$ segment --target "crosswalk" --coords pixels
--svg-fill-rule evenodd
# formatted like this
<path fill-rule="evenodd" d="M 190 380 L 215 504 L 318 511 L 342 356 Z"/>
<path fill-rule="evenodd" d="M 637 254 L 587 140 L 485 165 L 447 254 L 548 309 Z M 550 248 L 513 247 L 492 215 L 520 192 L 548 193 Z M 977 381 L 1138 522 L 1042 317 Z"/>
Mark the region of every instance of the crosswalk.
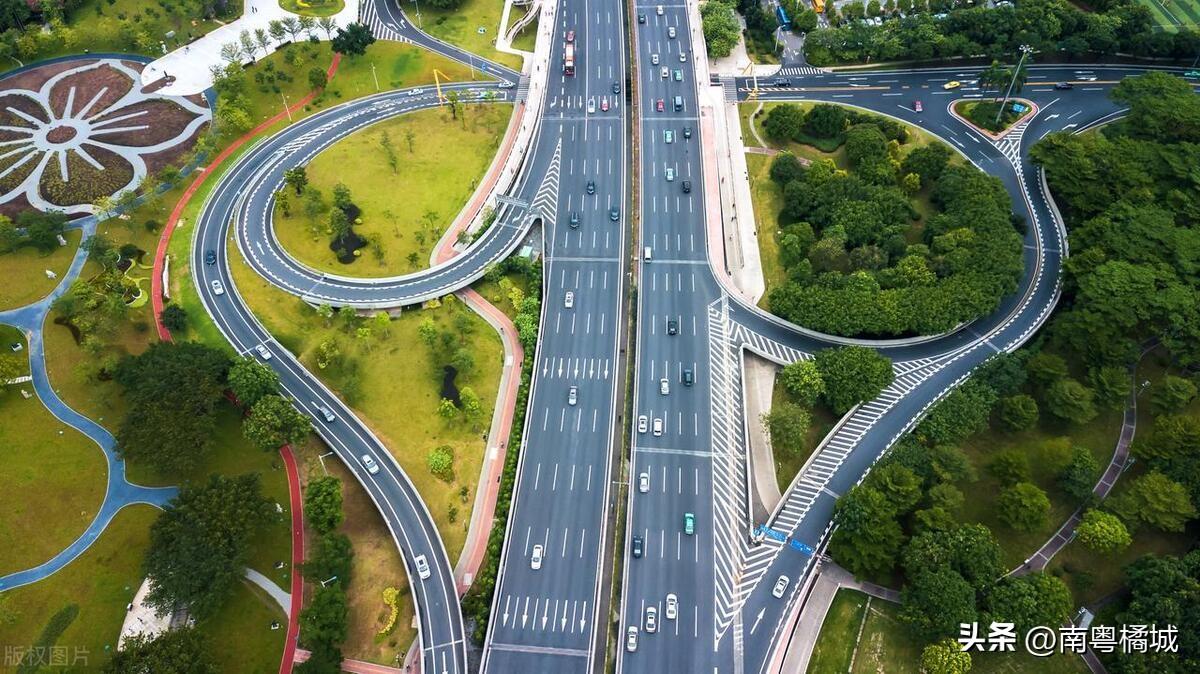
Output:
<path fill-rule="evenodd" d="M 780 76 L 800 76 L 825 74 L 831 71 L 817 67 L 807 66 L 783 66 L 776 74 Z"/>
<path fill-rule="evenodd" d="M 530 83 L 530 79 L 528 75 L 522 74 L 519 78 L 516 90 L 515 102 L 525 102 L 528 98 Z"/>
<path fill-rule="evenodd" d="M 724 100 L 727 102 L 736 102 L 738 94 L 736 82 L 735 78 L 732 76 L 725 75 L 720 77 L 721 84 L 723 91 Z"/>
<path fill-rule="evenodd" d="M 359 21 L 368 27 L 376 39 L 403 42 L 412 42 L 403 36 L 389 25 L 379 16 L 374 2 L 362 2 L 359 9 Z"/>
<path fill-rule="evenodd" d="M 1019 172 L 1021 169 L 1021 156 L 1020 149 L 1024 134 L 1033 118 L 1029 118 L 1021 122 L 1012 129 L 1000 140 L 994 143 L 1001 152 Z"/>

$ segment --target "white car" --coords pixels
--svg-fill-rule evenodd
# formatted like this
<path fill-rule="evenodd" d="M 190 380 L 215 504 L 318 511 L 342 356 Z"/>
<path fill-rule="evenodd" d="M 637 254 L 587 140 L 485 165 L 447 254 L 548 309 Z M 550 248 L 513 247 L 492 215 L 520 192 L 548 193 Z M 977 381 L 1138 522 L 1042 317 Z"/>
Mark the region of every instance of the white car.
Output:
<path fill-rule="evenodd" d="M 219 296 L 225 293 L 223 286 L 220 280 L 213 280 L 211 283 L 211 287 L 215 295 Z"/>
<path fill-rule="evenodd" d="M 669 380 L 666 378 L 661 378 L 660 383 L 659 389 L 661 395 L 669 395 Z"/>
<path fill-rule="evenodd" d="M 570 386 L 568 394 L 568 404 L 574 407 L 577 403 L 578 397 L 578 386 Z"/>
<path fill-rule="evenodd" d="M 573 308 L 574 304 L 574 293 L 571 291 L 567 291 L 565 295 L 564 304 L 565 308 L 569 309 Z"/>
<path fill-rule="evenodd" d="M 431 574 L 429 565 L 425 556 L 423 555 L 419 555 L 415 557 L 415 563 L 420 579 L 424 580 L 429 578 Z"/>
<path fill-rule="evenodd" d="M 655 418 L 653 422 L 653 436 L 663 436 L 663 420 L 660 418 Z"/>
<path fill-rule="evenodd" d="M 659 65 L 660 61 L 659 54 L 655 53 L 651 55 L 651 59 L 652 65 Z"/>
<path fill-rule="evenodd" d="M 542 567 L 543 553 L 543 546 L 539 544 L 533 547 L 531 558 L 531 568 L 534 570 L 538 570 Z"/>
<path fill-rule="evenodd" d="M 656 14 L 660 16 L 664 15 L 664 6 L 659 4 L 656 8 Z"/>
<path fill-rule="evenodd" d="M 372 457 L 365 454 L 361 456 L 361 461 L 363 465 L 370 474 L 377 474 L 379 471 L 379 467 Z"/>
<path fill-rule="evenodd" d="M 314 400 L 314 404 L 324 420 L 328 423 L 334 422 L 336 418 L 332 411 L 329 407 L 322 404 Z"/>
<path fill-rule="evenodd" d="M 263 360 L 269 360 L 273 357 L 271 353 L 264 344 L 260 344 L 255 347 L 255 350 L 258 354 Z"/>
<path fill-rule="evenodd" d="M 669 70 L 666 66 L 662 66 L 660 72 L 662 80 L 669 78 L 670 74 Z"/>
<path fill-rule="evenodd" d="M 676 30 L 674 26 L 668 28 L 668 39 L 672 39 L 676 38 Z"/>
<path fill-rule="evenodd" d="M 677 618 L 678 612 L 678 600 L 676 594 L 671 593 L 666 596 L 664 615 L 666 619 L 673 620 Z"/>
<path fill-rule="evenodd" d="M 682 51 L 681 51 L 679 55 L 679 60 L 682 64 L 687 62 L 687 56 L 686 52 Z"/>
<path fill-rule="evenodd" d="M 626 648 L 628 652 L 634 652 L 637 650 L 638 640 L 638 634 L 639 630 L 637 626 L 629 626 L 627 630 Z"/>
<path fill-rule="evenodd" d="M 791 580 L 785 575 L 781 575 L 775 583 L 771 594 L 776 598 L 782 598 L 788 587 Z"/>
<path fill-rule="evenodd" d="M 638 487 L 640 493 L 648 493 L 650 485 L 650 480 L 648 472 L 643 472 L 639 474 Z"/>
<path fill-rule="evenodd" d="M 655 633 L 657 630 L 657 608 L 654 606 L 647 606 L 645 613 L 645 631 L 648 633 Z"/>
<path fill-rule="evenodd" d="M 665 177 L 667 182 L 673 182 L 675 179 L 675 172 L 673 167 L 669 167 L 665 169 Z"/>
<path fill-rule="evenodd" d="M 589 99 L 587 105 L 587 110 L 588 114 L 594 114 L 596 110 L 596 103 L 594 99 Z"/>
<path fill-rule="evenodd" d="M 409 91 L 409 95 L 413 97 L 422 95 L 424 93 L 422 88 L 415 88 Z"/>
<path fill-rule="evenodd" d="M 638 418 L 637 428 L 639 433 L 645 433 L 648 428 L 648 421 L 646 415 L 640 415 Z"/>

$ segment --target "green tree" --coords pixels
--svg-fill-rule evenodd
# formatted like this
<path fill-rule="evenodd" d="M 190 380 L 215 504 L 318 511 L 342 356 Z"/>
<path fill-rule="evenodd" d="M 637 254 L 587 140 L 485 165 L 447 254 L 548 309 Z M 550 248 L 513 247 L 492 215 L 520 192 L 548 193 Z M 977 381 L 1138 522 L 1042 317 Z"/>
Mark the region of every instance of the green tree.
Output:
<path fill-rule="evenodd" d="M 350 56 L 360 56 L 364 54 L 369 46 L 375 42 L 375 37 L 366 25 L 356 22 L 347 24 L 344 28 L 339 28 L 336 34 L 331 41 L 331 45 L 334 52 Z"/>
<path fill-rule="evenodd" d="M 847 115 L 845 109 L 840 106 L 829 104 L 820 103 L 813 106 L 805 116 L 804 129 L 809 135 L 819 138 L 835 138 L 842 134 L 845 129 L 847 121 Z"/>
<path fill-rule="evenodd" d="M 189 325 L 187 312 L 180 306 L 176 304 L 172 304 L 165 307 L 160 316 L 163 326 L 172 332 L 185 333 Z"/>
<path fill-rule="evenodd" d="M 430 450 L 427 456 L 427 465 L 431 474 L 447 482 L 454 480 L 454 452 L 452 447 L 448 445 L 442 445 Z"/>
<path fill-rule="evenodd" d="M 1028 458 L 1024 452 L 1015 448 L 1010 448 L 1000 452 L 988 463 L 987 471 L 995 477 L 1003 486 L 1010 486 L 1020 483 L 1029 481 L 1030 475 L 1030 468 Z"/>
<path fill-rule="evenodd" d="M 709 57 L 721 57 L 728 56 L 740 38 L 740 26 L 732 8 L 728 5 L 718 0 L 709 0 L 700 7 L 702 27 Z"/>
<path fill-rule="evenodd" d="M 317 587 L 311 600 L 302 610 L 299 621 L 303 644 L 338 645 L 345 641 L 348 631 L 348 608 L 345 593 L 340 582 Z"/>
<path fill-rule="evenodd" d="M 1017 625 L 1017 634 L 1023 634 L 1035 626 L 1057 626 L 1066 622 L 1073 608 L 1071 593 L 1063 581 L 1056 577 L 1042 572 L 1038 572 L 1020 576 L 1010 576 L 1000 581 L 987 596 L 987 615 L 989 620 L 996 622 L 1011 622 Z"/>
<path fill-rule="evenodd" d="M 231 390 L 240 403 L 247 408 L 251 407 L 265 396 L 277 392 L 279 387 L 279 377 L 271 368 L 251 357 L 246 356 L 234 362 L 228 374 L 228 383 Z"/>
<path fill-rule="evenodd" d="M 1044 491 L 1030 482 L 1022 482 L 1002 489 L 996 500 L 996 506 L 1000 519 L 1016 531 L 1030 533 L 1038 530 L 1045 526 L 1050 510 L 1050 502 Z"/>
<path fill-rule="evenodd" d="M 906 466 L 894 462 L 890 462 L 870 472 L 867 479 L 870 486 L 883 494 L 897 515 L 903 515 L 909 513 L 916 505 L 922 496 L 922 482 L 914 472 Z"/>
<path fill-rule="evenodd" d="M 354 553 L 352 544 L 348 536 L 335 532 L 330 532 L 319 537 L 314 547 L 309 549 L 307 558 L 303 564 L 303 575 L 311 582 L 331 583 L 334 579 L 344 586 L 348 586 L 352 579 Z"/>
<path fill-rule="evenodd" d="M 932 570 L 920 571 L 912 577 L 902 591 L 900 618 L 920 640 L 929 641 L 949 637 L 958 633 L 959 624 L 977 621 L 975 590 L 957 571 L 944 567 Z"/>
<path fill-rule="evenodd" d="M 859 576 L 881 574 L 890 571 L 895 564 L 904 537 L 893 509 L 887 498 L 876 489 L 859 484 L 838 499 L 834 513 L 836 527 L 830 541 L 830 554 L 844 567 Z"/>
<path fill-rule="evenodd" d="M 771 411 L 762 415 L 762 421 L 768 433 L 772 447 L 795 456 L 805 448 L 808 431 L 811 425 L 811 416 L 806 409 L 793 403 L 783 402 L 776 402 Z"/>
<path fill-rule="evenodd" d="M 1096 402 L 1103 407 L 1111 409 L 1122 409 L 1125 405 L 1131 389 L 1132 384 L 1129 372 L 1123 368 L 1112 366 L 1102 366 L 1089 370 L 1089 383 L 1095 393 Z"/>
<path fill-rule="evenodd" d="M 309 183 L 305 167 L 300 166 L 288 169 L 284 173 L 284 183 L 294 189 L 297 195 L 303 194 L 305 188 Z"/>
<path fill-rule="evenodd" d="M 309 418 L 297 410 L 290 401 L 276 394 L 269 394 L 260 398 L 251 409 L 250 416 L 243 422 L 243 435 L 262 451 L 277 450 L 281 445 L 298 443 L 312 430 Z"/>
<path fill-rule="evenodd" d="M 801 360 L 784 367 L 779 375 L 779 379 L 786 390 L 802 404 L 809 406 L 813 406 L 824 392 L 824 382 L 815 360 Z"/>
<path fill-rule="evenodd" d="M 859 403 L 875 398 L 893 379 L 891 360 L 866 347 L 846 346 L 835 348 L 823 349 L 816 354 L 815 363 L 825 385 L 824 398 L 836 414 L 843 414 Z"/>
<path fill-rule="evenodd" d="M 319 67 L 312 67 L 308 73 L 308 82 L 311 89 L 316 90 L 324 89 L 327 83 L 327 75 L 325 70 Z"/>
<path fill-rule="evenodd" d="M 1090 549 L 1102 553 L 1114 553 L 1128 546 L 1132 539 L 1126 527 L 1119 518 L 1109 513 L 1091 508 L 1084 515 L 1082 520 L 1076 528 L 1076 533 L 1081 543 Z"/>
<path fill-rule="evenodd" d="M 305 517 L 309 523 L 318 533 L 325 534 L 334 530 L 343 522 L 343 500 L 342 483 L 337 477 L 327 475 L 310 479 L 306 486 L 304 496 L 304 511 Z"/>
<path fill-rule="evenodd" d="M 437 413 L 444 419 L 448 421 L 457 416 L 458 409 L 452 400 L 443 398 L 438 405 Z"/>
<path fill-rule="evenodd" d="M 1031 381 L 1039 388 L 1046 388 L 1054 383 L 1067 377 L 1069 373 L 1066 362 L 1061 356 L 1045 351 L 1039 351 L 1026 361 L 1026 370 Z"/>
<path fill-rule="evenodd" d="M 972 664 L 970 653 L 963 651 L 953 639 L 946 639 L 929 645 L 923 649 L 921 659 L 921 670 L 927 674 L 965 674 L 971 670 Z"/>
<path fill-rule="evenodd" d="M 213 659 L 210 645 L 206 637 L 193 627 L 183 627 L 164 632 L 155 636 L 137 634 L 122 640 L 121 650 L 116 650 L 101 670 L 106 674 L 125 674 L 137 672 L 170 672 L 174 674 L 216 674 L 220 671 Z"/>
<path fill-rule="evenodd" d="M 943 143 L 932 143 L 927 145 L 913 149 L 901 160 L 901 173 L 906 174 L 915 174 L 919 176 L 923 186 L 928 186 L 940 178 L 952 155 L 952 151 Z"/>
<path fill-rule="evenodd" d="M 427 317 L 418 324 L 417 331 L 420 338 L 428 347 L 432 348 L 436 341 L 438 332 L 437 327 L 433 320 Z"/>
<path fill-rule="evenodd" d="M 797 105 L 784 103 L 772 108 L 762 123 L 763 129 L 771 139 L 781 143 L 785 143 L 794 139 L 800 134 L 804 123 L 805 115 L 803 110 Z"/>
<path fill-rule="evenodd" d="M 152 580 L 146 602 L 164 613 L 186 605 L 191 615 L 201 620 L 214 615 L 239 584 L 248 558 L 249 546 L 262 526 L 274 516 L 270 502 L 262 496 L 257 474 L 234 477 L 211 476 L 207 483 L 183 487 L 151 527 L 150 542 L 143 564 L 143 572 Z"/>
<path fill-rule="evenodd" d="M 1037 424 L 1039 417 L 1039 412 L 1037 404 L 1033 397 L 1026 394 L 1016 394 L 999 400 L 998 417 L 1002 424 L 1010 431 L 1017 432 L 1031 429 Z"/>
<path fill-rule="evenodd" d="M 212 445 L 218 405 L 221 401 L 230 362 L 225 352 L 196 343 L 157 342 L 139 356 L 126 356 L 118 364 L 112 377 L 121 387 L 129 408 L 116 433 L 118 450 L 126 460 L 143 462 L 161 474 L 176 474 L 189 471 L 196 466 Z"/>
<path fill-rule="evenodd" d="M 1125 491 L 1107 502 L 1110 508 L 1131 528 L 1144 524 L 1163 531 L 1172 532 L 1183 531 L 1186 523 L 1198 516 L 1186 487 L 1155 471 L 1140 476 L 1132 482 Z"/>
<path fill-rule="evenodd" d="M 1151 405 L 1156 414 L 1174 413 L 1182 410 L 1197 397 L 1197 386 L 1187 379 L 1167 374 L 1152 390 Z"/>
<path fill-rule="evenodd" d="M 1095 418 L 1098 413 L 1094 403 L 1094 394 L 1091 389 L 1073 379 L 1066 378 L 1054 382 L 1045 392 L 1044 401 L 1049 412 L 1060 419 L 1076 424 L 1084 424 Z"/>
<path fill-rule="evenodd" d="M 1100 467 L 1097 461 L 1090 451 L 1082 447 L 1073 447 L 1071 451 L 1071 460 L 1058 476 L 1057 483 L 1065 492 L 1077 501 L 1082 501 L 1088 498 L 1092 493 L 1100 474 Z"/>

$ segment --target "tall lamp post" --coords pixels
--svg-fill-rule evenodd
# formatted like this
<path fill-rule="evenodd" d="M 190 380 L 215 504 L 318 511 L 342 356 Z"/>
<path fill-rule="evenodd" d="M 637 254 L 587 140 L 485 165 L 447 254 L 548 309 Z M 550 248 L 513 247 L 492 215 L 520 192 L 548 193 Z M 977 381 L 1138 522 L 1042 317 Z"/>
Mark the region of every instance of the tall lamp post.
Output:
<path fill-rule="evenodd" d="M 416 13 L 418 21 L 418 27 L 423 28 L 422 18 L 420 13 L 419 4 L 418 0 L 413 0 L 413 2 L 416 7 Z"/>
<path fill-rule="evenodd" d="M 1017 77 L 1020 74 L 1024 59 L 1034 50 L 1030 45 L 1020 45 L 1021 56 L 1016 67 L 1013 72 L 1013 76 L 1000 107 L 999 107 L 996 118 L 995 123 L 998 128 L 1001 117 L 1009 99 Z"/>

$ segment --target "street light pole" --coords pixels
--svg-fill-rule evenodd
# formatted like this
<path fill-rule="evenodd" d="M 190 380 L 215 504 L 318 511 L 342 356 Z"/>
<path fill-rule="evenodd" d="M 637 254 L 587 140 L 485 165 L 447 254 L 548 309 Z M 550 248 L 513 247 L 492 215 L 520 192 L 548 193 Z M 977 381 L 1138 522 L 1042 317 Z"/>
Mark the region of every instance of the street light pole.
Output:
<path fill-rule="evenodd" d="M 1016 78 L 1020 74 L 1022 65 L 1027 55 L 1033 51 L 1033 48 L 1028 45 L 1020 45 L 1021 56 L 1016 67 L 1013 72 L 1013 76 L 1010 83 L 1003 100 L 998 110 L 995 122 L 996 126 L 999 127 L 1000 120 L 1015 83 Z"/>
<path fill-rule="evenodd" d="M 422 18 L 420 13 L 419 4 L 418 0 L 413 0 L 413 2 L 416 7 L 416 11 L 418 22 L 418 27 L 423 28 Z"/>
<path fill-rule="evenodd" d="M 376 70 L 373 60 L 371 63 L 371 68 L 374 81 L 376 87 L 376 91 L 379 92 L 380 88 L 377 77 Z"/>
<path fill-rule="evenodd" d="M 281 90 L 281 97 L 283 101 L 283 106 L 288 118 L 290 124 L 293 120 L 287 100 L 285 95 Z"/>

